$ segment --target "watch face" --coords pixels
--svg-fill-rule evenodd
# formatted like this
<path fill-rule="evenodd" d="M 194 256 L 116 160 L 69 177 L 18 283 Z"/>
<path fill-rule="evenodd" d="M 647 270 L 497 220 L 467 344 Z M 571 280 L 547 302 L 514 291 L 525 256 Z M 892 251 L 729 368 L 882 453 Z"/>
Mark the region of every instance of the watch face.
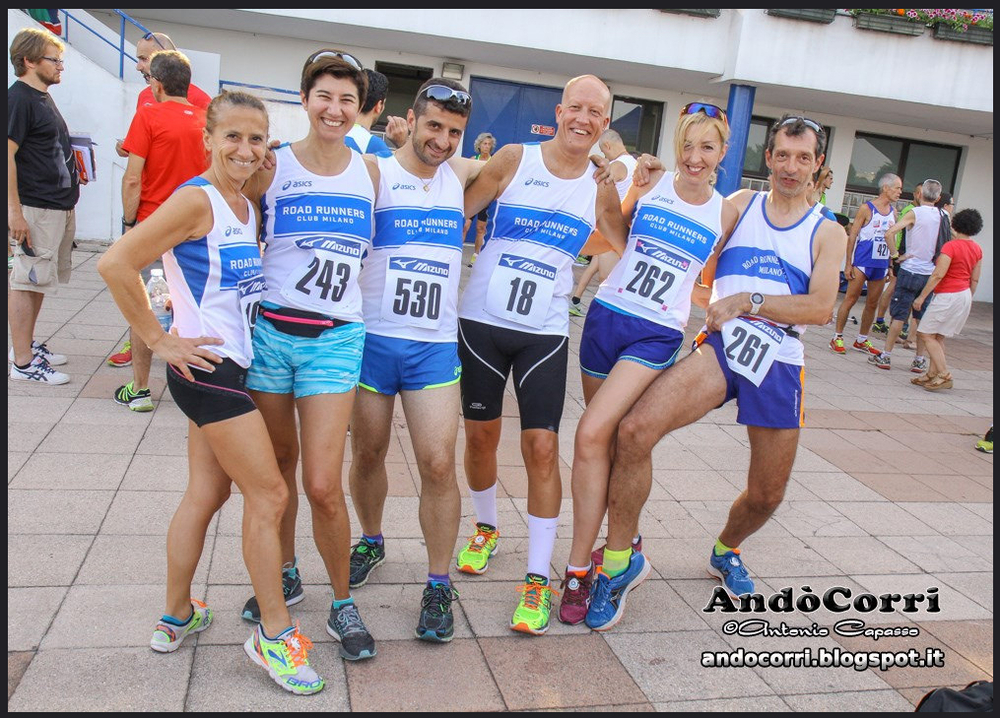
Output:
<path fill-rule="evenodd" d="M 762 294 L 758 293 L 753 293 L 750 297 L 752 304 L 759 305 L 764 302 L 764 298 Z"/>

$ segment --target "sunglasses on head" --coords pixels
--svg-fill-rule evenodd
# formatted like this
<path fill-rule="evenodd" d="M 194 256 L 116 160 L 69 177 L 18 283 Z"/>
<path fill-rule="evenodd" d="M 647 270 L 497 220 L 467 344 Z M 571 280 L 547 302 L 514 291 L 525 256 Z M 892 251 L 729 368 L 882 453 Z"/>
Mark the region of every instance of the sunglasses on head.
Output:
<path fill-rule="evenodd" d="M 162 51 L 167 49 L 157 37 L 154 33 L 150 31 L 145 34 L 142 39 L 145 40 L 152 40 Z"/>
<path fill-rule="evenodd" d="M 778 127 L 783 127 L 794 123 L 800 121 L 809 128 L 818 134 L 821 133 L 825 133 L 822 125 L 810 119 L 803 116 L 796 116 L 785 119 Z"/>
<path fill-rule="evenodd" d="M 344 52 L 328 50 L 320 50 L 309 56 L 305 64 L 308 65 L 326 57 L 338 58 L 351 65 L 358 70 L 364 70 L 360 61 L 352 55 Z"/>
<path fill-rule="evenodd" d="M 700 112 L 713 119 L 721 119 L 728 127 L 728 120 L 725 111 L 717 106 L 711 104 L 698 102 L 692 102 L 682 108 L 680 115 L 693 115 Z"/>
<path fill-rule="evenodd" d="M 471 95 L 465 91 L 457 90 L 451 88 L 443 85 L 430 85 L 421 92 L 430 99 L 443 103 L 451 101 L 461 106 L 467 106 L 471 104 L 472 100 Z"/>

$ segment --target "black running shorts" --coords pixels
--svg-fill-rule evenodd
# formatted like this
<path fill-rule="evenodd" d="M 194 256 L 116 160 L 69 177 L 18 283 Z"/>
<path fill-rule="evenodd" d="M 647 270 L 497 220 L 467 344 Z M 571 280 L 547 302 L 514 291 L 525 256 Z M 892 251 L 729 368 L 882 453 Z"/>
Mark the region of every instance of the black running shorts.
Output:
<path fill-rule="evenodd" d="M 256 406 L 246 390 L 245 386 L 247 370 L 228 358 L 220 364 L 216 364 L 214 373 L 191 367 L 195 382 L 188 381 L 176 368 L 168 364 L 167 369 L 167 386 L 174 400 L 183 413 L 199 427 L 245 414 L 255 410 Z"/>
<path fill-rule="evenodd" d="M 542 429 L 558 432 L 566 392 L 568 352 L 568 338 L 560 335 L 533 334 L 460 318 L 459 353 L 462 364 L 461 392 L 464 417 L 469 420 L 488 421 L 499 418 L 502 414 L 503 397 L 508 376 L 513 372 L 514 386 L 519 408 L 521 429 Z"/>

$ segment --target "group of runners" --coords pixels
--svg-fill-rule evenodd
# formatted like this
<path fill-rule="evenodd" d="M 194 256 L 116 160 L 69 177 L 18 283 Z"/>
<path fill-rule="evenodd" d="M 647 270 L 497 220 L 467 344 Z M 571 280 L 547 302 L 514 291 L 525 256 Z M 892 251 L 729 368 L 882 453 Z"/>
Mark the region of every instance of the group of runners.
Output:
<path fill-rule="evenodd" d="M 415 630 L 418 639 L 445 643 L 454 636 L 452 568 L 482 575 L 503 543 L 497 504 L 497 459 L 506 381 L 513 375 L 528 488 L 528 556 L 510 628 L 537 636 L 548 630 L 554 592 L 550 572 L 561 500 L 558 434 L 566 389 L 573 259 L 613 251 L 621 256 L 588 312 L 579 354 L 586 409 L 577 429 L 572 474 L 574 538 L 557 611 L 560 620 L 606 631 L 621 619 L 627 596 L 650 572 L 638 521 L 652 482 L 652 449 L 660 438 L 736 397 L 752 450 L 747 483 L 709 554 L 707 568 L 735 596 L 754 590 L 738 546 L 767 520 L 783 498 L 802 423 L 804 326 L 825 323 L 832 312 L 846 235 L 809 200 L 814 178 L 823 161 L 827 133 L 820 124 L 801 116 L 782 116 L 769 130 L 766 154 L 772 190 L 721 197 L 713 183 L 730 134 L 725 111 L 705 102 L 684 106 L 674 140 L 677 166 L 670 172 L 654 157 L 642 156 L 623 202 L 610 164 L 589 153 L 608 127 L 612 94 L 591 74 L 570 79 L 555 110 L 557 133 L 548 142 L 502 146 L 486 163 L 456 156 L 472 107 L 472 96 L 457 82 L 437 77 L 423 83 L 407 116 L 409 140 L 391 156 L 360 155 L 344 144 L 368 87 L 360 61 L 343 51 L 320 50 L 305 60 L 300 97 L 310 122 L 307 137 L 269 152 L 267 111 L 258 99 L 240 92 L 222 93 L 209 105 L 205 135 L 212 163 L 106 253 L 98 267 L 132 329 L 167 363 L 168 388 L 189 420 L 190 482 L 168 530 L 167 606 L 150 642 L 154 651 L 169 652 L 212 622 L 212 609 L 189 597 L 207 526 L 236 483 L 244 499 L 243 555 L 254 588 L 242 616 L 257 623 L 244 649 L 282 688 L 297 694 L 317 693 L 325 683 L 307 659 L 311 644 L 288 611 L 304 594 L 294 545 L 299 462 L 316 544 L 334 592 L 327 627 L 346 660 L 373 658 L 377 648 L 352 594 L 395 549 L 382 535 L 394 398 L 400 395 L 421 481 L 419 517 L 427 549 L 427 577 Z M 174 326 L 165 333 L 148 307 L 139 272 L 162 255 L 171 292 Z M 454 458 L 461 414 L 465 423 L 464 461 L 475 518 L 474 531 L 455 556 L 462 513 Z M 486 242 L 459 297 L 464 222 L 490 205 Z M 349 481 L 363 536 L 353 545 L 341 473 L 349 425 L 353 452 Z M 692 352 L 680 358 L 691 302 L 706 308 L 706 322 Z M 607 513 L 607 546 L 593 550 Z"/>

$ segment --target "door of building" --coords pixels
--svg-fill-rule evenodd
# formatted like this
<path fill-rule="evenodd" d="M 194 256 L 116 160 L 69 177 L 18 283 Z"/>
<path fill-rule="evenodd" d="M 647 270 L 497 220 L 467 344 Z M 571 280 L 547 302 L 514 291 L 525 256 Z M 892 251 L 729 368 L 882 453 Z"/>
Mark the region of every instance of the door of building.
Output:
<path fill-rule="evenodd" d="M 463 141 L 462 155 L 466 157 L 475 156 L 474 145 L 476 137 L 483 132 L 489 132 L 497 138 L 497 150 L 505 144 L 543 141 L 551 138 L 555 132 L 555 107 L 561 99 L 562 89 L 486 78 L 472 77 L 470 89 L 473 99 L 473 108 Z"/>

